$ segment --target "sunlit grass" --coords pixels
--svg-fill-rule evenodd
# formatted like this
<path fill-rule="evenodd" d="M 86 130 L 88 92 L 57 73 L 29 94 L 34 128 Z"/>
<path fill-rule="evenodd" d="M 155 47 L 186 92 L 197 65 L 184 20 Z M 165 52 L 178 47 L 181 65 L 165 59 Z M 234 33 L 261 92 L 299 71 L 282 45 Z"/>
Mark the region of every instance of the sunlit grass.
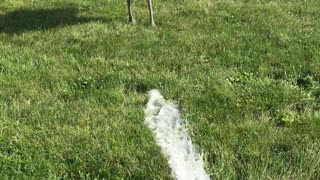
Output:
<path fill-rule="evenodd" d="M 255 1 L 251 0 L 227 1 L 190 0 L 186 1 L 154 1 L 157 28 L 149 28 L 147 10 L 143 1 L 134 1 L 134 11 L 138 24 L 132 27 L 126 23 L 126 1 L 86 1 L 74 0 L 66 2 L 57 0 L 43 1 L 20 0 L 14 1 L 0 0 L 0 175 L 5 178 L 22 179 L 56 178 L 141 179 L 170 179 L 170 171 L 165 158 L 161 156 L 160 149 L 155 143 L 151 133 L 144 124 L 143 109 L 147 100 L 145 94 L 149 89 L 159 88 L 165 97 L 179 104 L 184 116 L 188 121 L 193 141 L 204 155 L 207 173 L 216 179 L 319 179 L 320 159 L 320 120 L 319 116 L 320 88 L 320 34 L 319 30 L 320 6 L 319 1 Z"/>

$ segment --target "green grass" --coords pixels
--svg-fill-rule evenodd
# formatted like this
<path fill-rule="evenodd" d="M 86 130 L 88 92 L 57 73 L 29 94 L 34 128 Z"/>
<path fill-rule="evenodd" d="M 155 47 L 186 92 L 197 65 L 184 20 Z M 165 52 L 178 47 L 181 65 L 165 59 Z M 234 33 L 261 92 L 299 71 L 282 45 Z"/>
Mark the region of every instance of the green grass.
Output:
<path fill-rule="evenodd" d="M 177 102 L 188 122 L 193 141 L 204 155 L 206 169 L 213 179 L 320 179 L 320 22 L 320 1 L 284 0 L 216 0 L 190 0 L 154 1 L 155 18 L 158 26 L 155 30 L 148 26 L 147 10 L 143 1 L 134 1 L 134 11 L 138 24 L 132 27 L 126 23 L 126 1 L 94 0 L 90 1 L 72 0 L 68 1 L 0 0 L 0 177 L 7 179 L 56 179 L 60 178 L 135 179 L 170 179 L 170 170 L 165 158 L 161 156 L 160 149 L 154 141 L 151 133 L 144 124 L 144 107 L 147 100 L 146 91 L 153 88 L 160 89 L 166 98 Z"/>

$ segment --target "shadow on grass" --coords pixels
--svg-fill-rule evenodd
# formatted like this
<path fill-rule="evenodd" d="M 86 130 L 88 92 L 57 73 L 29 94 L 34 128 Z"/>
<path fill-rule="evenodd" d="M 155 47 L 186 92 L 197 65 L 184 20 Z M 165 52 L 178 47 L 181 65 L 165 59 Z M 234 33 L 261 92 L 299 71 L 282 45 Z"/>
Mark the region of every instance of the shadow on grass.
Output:
<path fill-rule="evenodd" d="M 85 23 L 93 21 L 110 22 L 112 19 L 102 18 L 98 18 L 86 17 L 80 16 L 77 9 L 73 8 L 58 8 L 56 9 L 40 9 L 36 10 L 24 9 L 17 10 L 0 15 L 0 33 L 14 34 L 18 34 L 24 32 L 38 30 L 45 30 L 58 27 L 62 27 L 81 23 Z"/>

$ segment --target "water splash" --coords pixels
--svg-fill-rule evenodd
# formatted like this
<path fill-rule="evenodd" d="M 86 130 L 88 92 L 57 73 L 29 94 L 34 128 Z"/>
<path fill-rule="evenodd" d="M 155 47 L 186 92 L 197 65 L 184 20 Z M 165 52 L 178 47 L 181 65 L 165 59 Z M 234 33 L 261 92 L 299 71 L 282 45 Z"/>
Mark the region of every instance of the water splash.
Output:
<path fill-rule="evenodd" d="M 178 180 L 210 180 L 204 169 L 204 164 L 201 155 L 196 152 L 189 135 L 186 126 L 186 121 L 182 120 L 177 105 L 171 103 L 167 103 L 163 97 L 158 90 L 152 90 L 147 93 L 150 98 L 145 110 L 145 116 L 146 114 L 145 122 L 147 126 L 151 129 L 155 137 L 156 142 L 160 145 L 162 152 L 168 160 L 169 165 L 172 170 L 172 175 Z"/>

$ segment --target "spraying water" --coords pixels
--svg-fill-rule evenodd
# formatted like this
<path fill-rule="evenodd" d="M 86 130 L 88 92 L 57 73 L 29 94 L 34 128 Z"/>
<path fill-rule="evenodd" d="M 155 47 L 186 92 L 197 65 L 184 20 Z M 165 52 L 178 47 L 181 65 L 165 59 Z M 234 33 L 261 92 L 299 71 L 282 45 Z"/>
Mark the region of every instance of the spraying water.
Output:
<path fill-rule="evenodd" d="M 152 131 L 154 133 L 156 142 L 161 146 L 162 152 L 168 160 L 169 165 L 172 170 L 172 175 L 178 180 L 209 180 L 209 177 L 204 170 L 202 157 L 196 152 L 190 137 L 187 132 L 186 123 L 181 117 L 176 105 L 171 103 L 167 103 L 163 97 L 158 90 L 152 90 L 148 92 L 150 99 L 147 105 L 145 111 L 146 116 L 145 121 L 146 124 Z"/>

